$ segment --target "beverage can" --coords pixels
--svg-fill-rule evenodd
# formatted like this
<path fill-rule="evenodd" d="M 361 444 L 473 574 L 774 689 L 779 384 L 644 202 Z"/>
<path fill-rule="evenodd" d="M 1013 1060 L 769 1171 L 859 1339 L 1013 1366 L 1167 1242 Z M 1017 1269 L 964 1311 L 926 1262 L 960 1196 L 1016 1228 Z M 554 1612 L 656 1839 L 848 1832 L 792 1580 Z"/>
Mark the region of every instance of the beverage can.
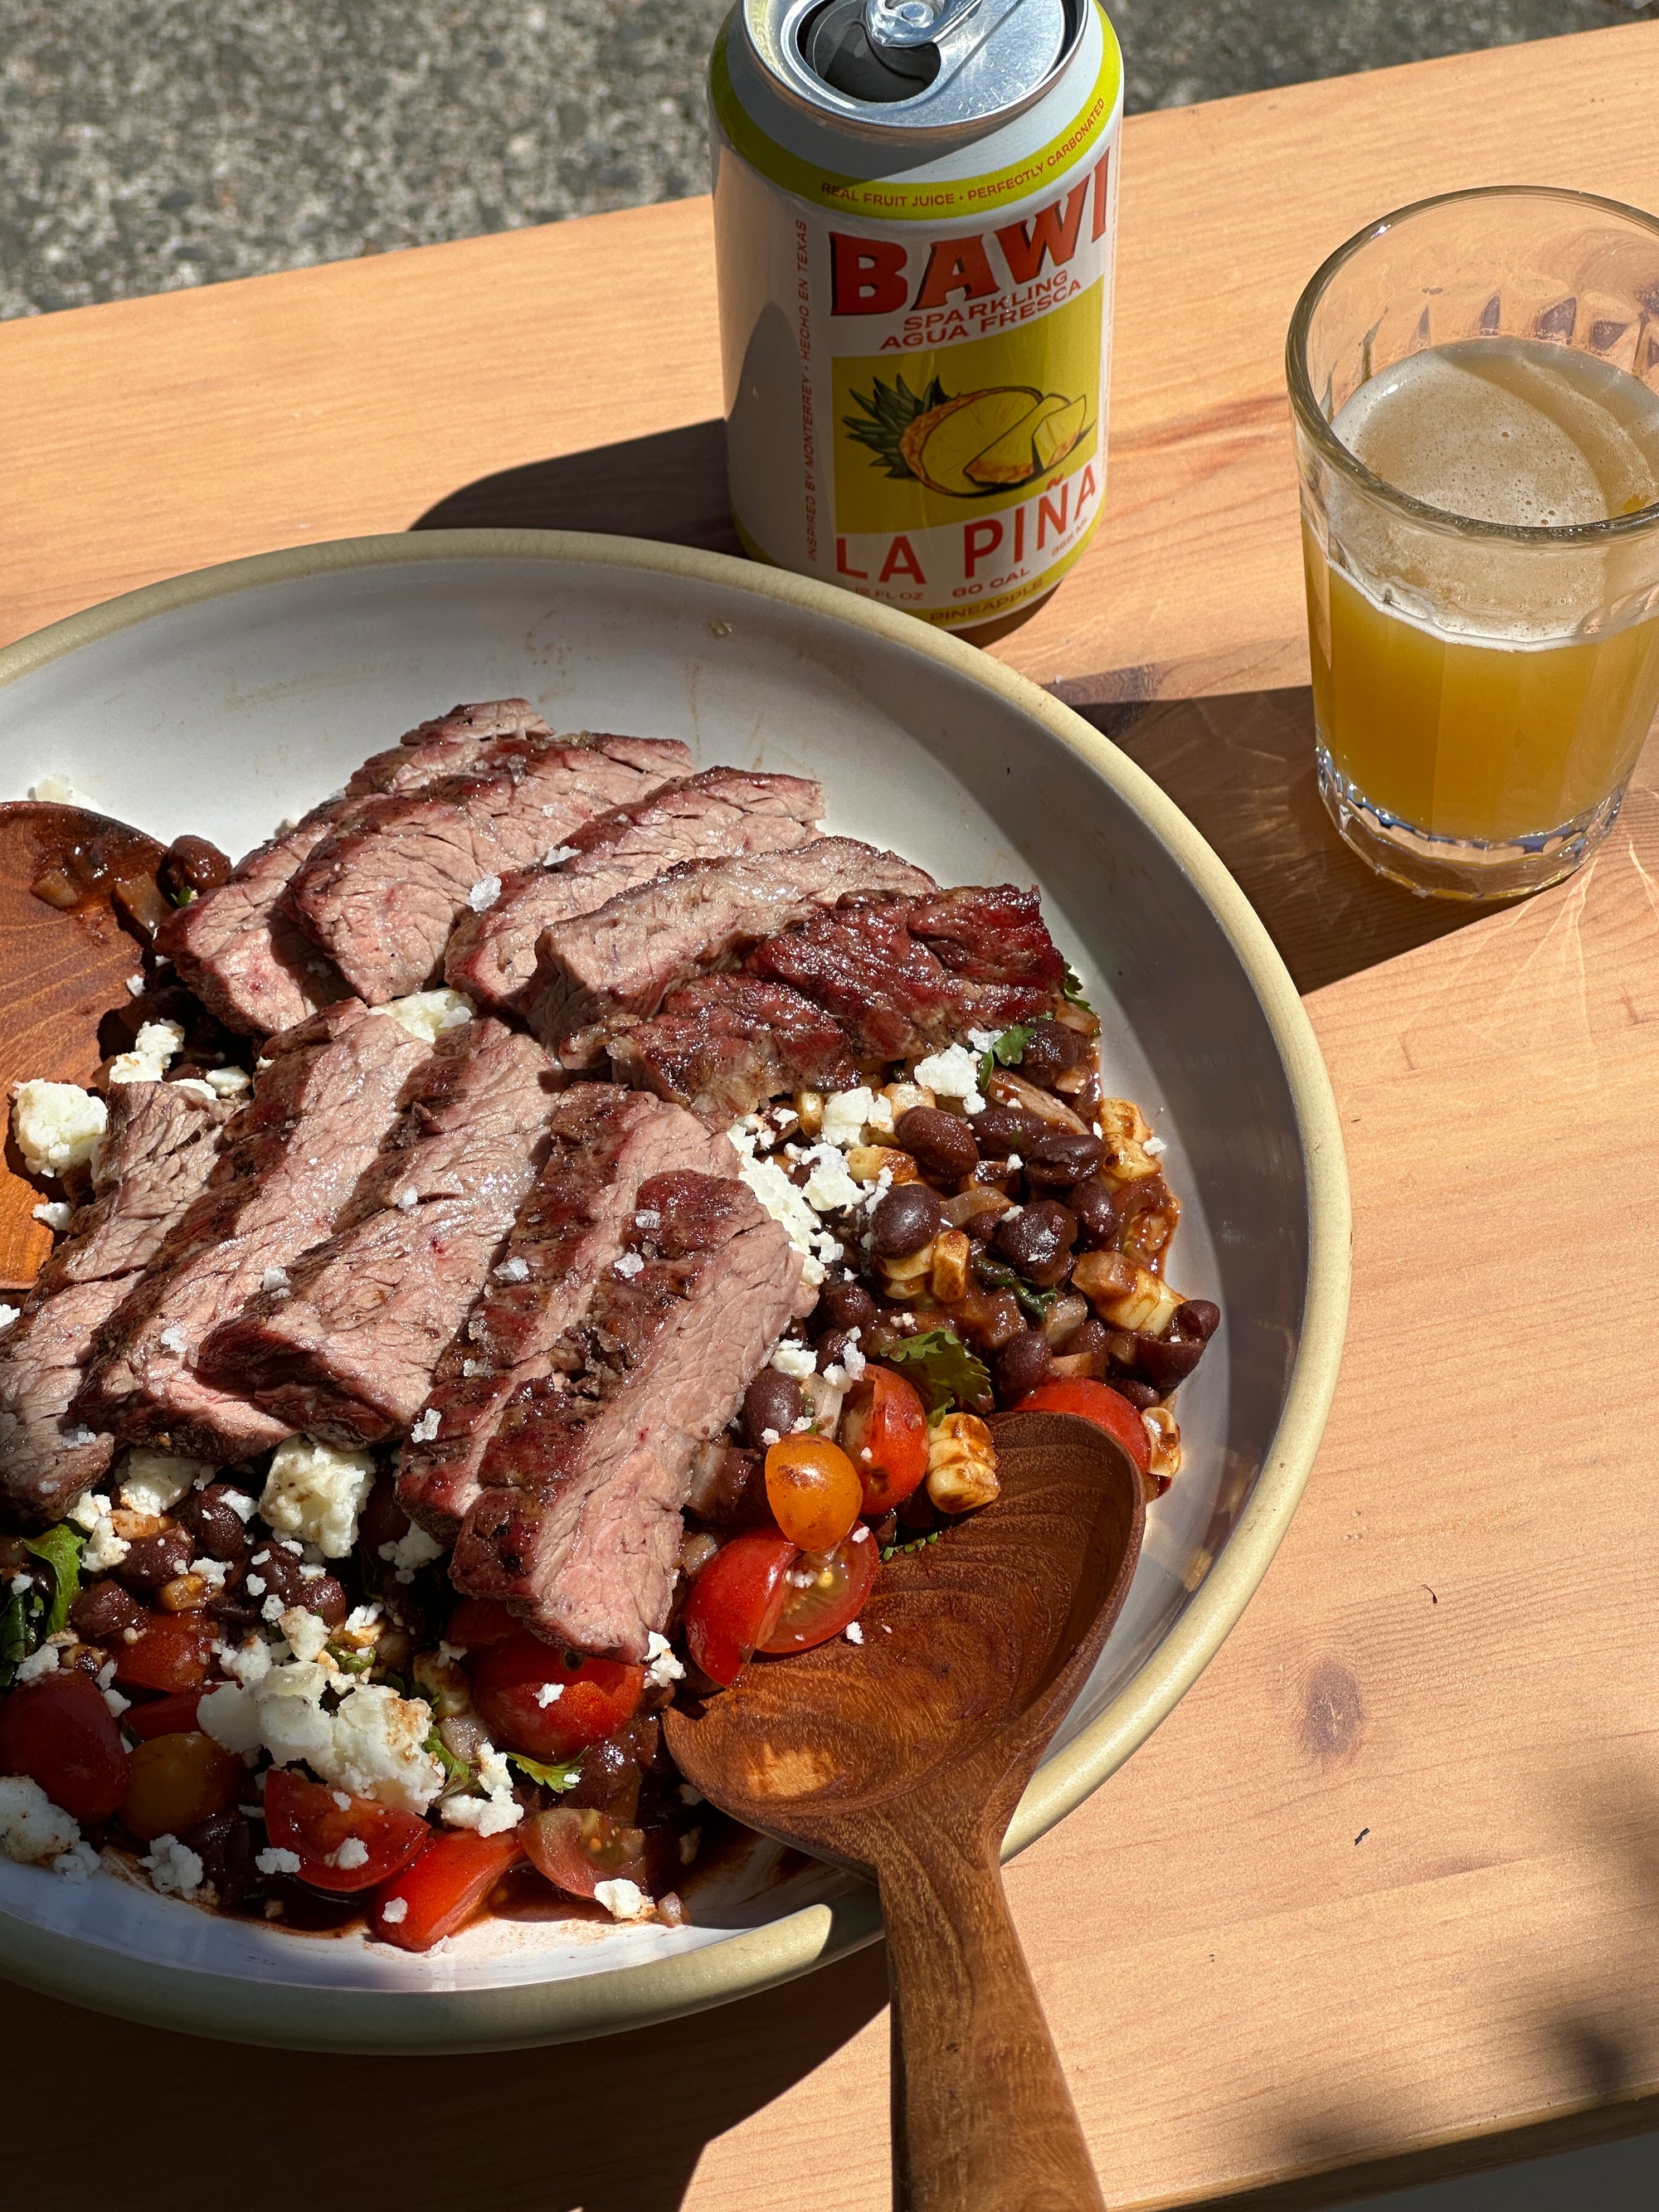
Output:
<path fill-rule="evenodd" d="M 1085 550 L 1103 501 L 1122 64 L 1114 31 L 1096 0 L 738 0 L 710 64 L 716 234 L 731 503 L 736 528 L 750 554 L 955 629 L 995 623 L 1048 593 Z"/>

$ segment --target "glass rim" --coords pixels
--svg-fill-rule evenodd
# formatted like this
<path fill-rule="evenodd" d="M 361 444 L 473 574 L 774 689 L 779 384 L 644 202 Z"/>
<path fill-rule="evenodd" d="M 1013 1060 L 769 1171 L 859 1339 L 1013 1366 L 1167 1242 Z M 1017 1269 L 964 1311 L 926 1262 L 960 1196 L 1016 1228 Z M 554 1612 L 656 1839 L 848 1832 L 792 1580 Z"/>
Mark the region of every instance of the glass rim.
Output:
<path fill-rule="evenodd" d="M 1418 499 L 1372 471 L 1336 436 L 1314 395 L 1305 366 L 1306 343 L 1314 313 L 1337 273 L 1364 248 L 1408 219 L 1431 210 L 1466 201 L 1539 199 L 1571 203 L 1626 219 L 1659 239 L 1659 217 L 1612 198 L 1566 187 L 1516 184 L 1479 186 L 1433 195 L 1401 206 L 1364 225 L 1328 255 L 1304 287 L 1290 321 L 1285 344 L 1285 378 L 1292 410 L 1298 424 L 1327 461 L 1360 488 L 1419 521 L 1462 535 L 1537 547 L 1580 547 L 1641 536 L 1659 526 L 1659 499 L 1631 514 L 1577 525 L 1510 525 L 1462 515 Z"/>

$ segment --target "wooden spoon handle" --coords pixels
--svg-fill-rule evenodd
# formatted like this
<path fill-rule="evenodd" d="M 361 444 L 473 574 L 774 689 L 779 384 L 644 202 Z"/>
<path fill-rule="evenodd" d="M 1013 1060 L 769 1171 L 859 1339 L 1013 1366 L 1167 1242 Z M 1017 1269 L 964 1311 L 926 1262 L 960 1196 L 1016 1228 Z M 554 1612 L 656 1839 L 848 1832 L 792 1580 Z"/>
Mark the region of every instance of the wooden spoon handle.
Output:
<path fill-rule="evenodd" d="M 891 1993 L 894 2201 L 900 2212 L 1105 2212 L 1073 2104 L 1008 1911 L 993 1845 L 981 1857 L 966 1838 L 950 1838 L 934 1829 L 925 1838 L 909 1836 L 884 1856 L 878 1873 L 887 1932 Z"/>

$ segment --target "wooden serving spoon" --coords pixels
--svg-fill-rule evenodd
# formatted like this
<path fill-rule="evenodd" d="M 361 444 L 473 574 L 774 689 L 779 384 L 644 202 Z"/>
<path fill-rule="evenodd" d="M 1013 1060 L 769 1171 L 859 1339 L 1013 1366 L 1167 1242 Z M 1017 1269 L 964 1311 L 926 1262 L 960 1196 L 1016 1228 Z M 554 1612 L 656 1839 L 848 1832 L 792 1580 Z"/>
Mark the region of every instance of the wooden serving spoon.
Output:
<path fill-rule="evenodd" d="M 891 1990 L 894 2197 L 904 2212 L 1101 2212 L 1104 2203 L 1003 1894 L 999 1851 L 1009 1820 L 1048 1741 L 1090 1673 L 1129 1588 L 1145 1525 L 1141 1480 L 1125 1451 L 1101 1431 L 1073 1416 L 1008 1415 L 994 1424 L 1002 1493 L 995 1504 L 919 1551 L 889 1562 L 861 1618 L 862 1646 L 838 1638 L 789 1659 L 749 1665 L 734 1687 L 665 1714 L 667 1745 L 682 1771 L 714 1804 L 741 1821 L 878 1882 L 885 1920 Z"/>

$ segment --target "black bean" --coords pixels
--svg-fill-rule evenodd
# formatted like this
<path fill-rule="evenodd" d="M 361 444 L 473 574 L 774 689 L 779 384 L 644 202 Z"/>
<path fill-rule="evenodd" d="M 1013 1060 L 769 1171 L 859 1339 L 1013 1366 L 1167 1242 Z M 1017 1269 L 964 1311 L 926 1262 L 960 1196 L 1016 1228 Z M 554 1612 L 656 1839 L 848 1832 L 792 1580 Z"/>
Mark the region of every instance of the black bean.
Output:
<path fill-rule="evenodd" d="M 257 1546 L 242 1570 L 233 1576 L 227 1595 L 244 1601 L 244 1592 L 262 1607 L 273 1596 L 284 1609 L 294 1606 L 318 1613 L 330 1626 L 343 1621 L 348 1608 L 342 1584 L 330 1573 L 307 1575 L 300 1560 L 273 1537 Z M 250 1578 L 264 1584 L 258 1591 L 246 1589 Z"/>
<path fill-rule="evenodd" d="M 1067 1270 L 1078 1227 L 1075 1217 L 1064 1206 L 1051 1200 L 1040 1200 L 1000 1218 L 991 1240 L 994 1252 L 1031 1283 L 1044 1287 L 1057 1284 Z"/>
<path fill-rule="evenodd" d="M 1072 1188 L 1067 1201 L 1079 1220 L 1085 1246 L 1091 1249 L 1109 1248 L 1113 1243 L 1118 1225 L 1118 1194 L 1111 1185 L 1092 1176 Z"/>
<path fill-rule="evenodd" d="M 887 1547 L 896 1540 L 900 1525 L 896 1511 L 890 1510 L 872 1528 L 872 1538 L 879 1550 Z"/>
<path fill-rule="evenodd" d="M 113 1570 L 118 1580 L 132 1590 L 154 1591 L 187 1571 L 194 1549 L 191 1531 L 176 1524 L 156 1535 L 131 1541 L 126 1555 Z"/>
<path fill-rule="evenodd" d="M 875 1303 L 864 1285 L 852 1279 L 827 1284 L 821 1293 L 814 1318 L 820 1327 L 843 1330 L 866 1328 L 875 1320 Z"/>
<path fill-rule="evenodd" d="M 860 1341 L 862 1332 L 847 1329 L 831 1329 L 821 1338 L 817 1347 L 820 1372 L 825 1372 L 832 1365 L 844 1361 L 848 1349 Z"/>
<path fill-rule="evenodd" d="M 1080 1324 L 1067 1340 L 1065 1348 L 1065 1357 L 1105 1358 L 1109 1349 L 1111 1334 L 1101 1322 L 1091 1317 Z"/>
<path fill-rule="evenodd" d="M 190 1492 L 176 1509 L 179 1522 L 191 1531 L 197 1553 L 229 1565 L 246 1559 L 254 1547 L 243 1518 L 228 1500 L 246 1495 L 216 1482 L 202 1491 Z"/>
<path fill-rule="evenodd" d="M 871 1218 L 874 1250 L 878 1256 L 888 1258 L 905 1257 L 921 1250 L 934 1238 L 943 1223 L 943 1208 L 938 1194 L 924 1182 L 896 1184 L 884 1194 Z"/>
<path fill-rule="evenodd" d="M 1159 1392 L 1170 1391 L 1190 1375 L 1201 1358 L 1206 1347 L 1204 1339 L 1177 1337 L 1172 1330 L 1164 1340 L 1145 1335 L 1138 1336 L 1136 1362 L 1139 1374 Z"/>
<path fill-rule="evenodd" d="M 205 1879 L 211 1883 L 222 1907 L 232 1911 L 241 1910 L 264 1897 L 267 1883 L 255 1865 L 256 1836 L 246 1816 L 234 1811 L 214 1815 L 185 1832 L 179 1840 L 201 1856 Z"/>
<path fill-rule="evenodd" d="M 751 1450 L 764 1450 L 770 1441 L 790 1434 L 803 1409 L 803 1393 L 797 1379 L 769 1367 L 762 1370 L 749 1385 L 743 1401 L 742 1430 L 744 1442 Z"/>
<path fill-rule="evenodd" d="M 1220 1310 L 1216 1304 L 1207 1300 L 1187 1300 L 1178 1308 L 1171 1324 L 1172 1329 L 1186 1338 L 1194 1338 L 1206 1343 L 1220 1322 Z"/>
<path fill-rule="evenodd" d="M 581 1753 L 577 1782 L 560 1800 L 561 1804 L 602 1812 L 625 1826 L 631 1825 L 638 1810 L 641 1778 L 641 1768 L 629 1749 L 618 1741 L 608 1740 L 590 1746 Z"/>
<path fill-rule="evenodd" d="M 1159 1403 L 1159 1394 L 1157 1389 L 1142 1382 L 1114 1376 L 1109 1386 L 1123 1396 L 1137 1411 L 1145 1411 Z"/>
<path fill-rule="evenodd" d="M 1064 1024 L 1046 1019 L 1030 1024 L 1028 1038 L 1018 1066 L 1021 1075 L 1027 1080 L 1043 1088 L 1052 1088 L 1056 1078 L 1077 1065 L 1087 1048 L 1085 1040 Z"/>
<path fill-rule="evenodd" d="M 1023 1109 L 990 1103 L 973 1121 L 974 1139 L 981 1158 L 1006 1157 L 1010 1153 L 1024 1154 L 1026 1147 L 1036 1140 L 1048 1126 L 1040 1117 Z"/>
<path fill-rule="evenodd" d="M 995 1382 L 999 1398 L 1010 1403 L 1038 1387 L 1049 1375 L 1052 1366 L 1052 1352 L 1039 1329 L 1024 1329 L 1004 1345 L 995 1358 Z"/>
<path fill-rule="evenodd" d="M 1099 1162 L 1103 1147 L 1101 1140 L 1090 1133 L 1051 1127 L 1033 1140 L 1022 1156 L 1024 1171 L 1029 1184 L 1036 1188 L 1067 1189 L 1091 1176 Z"/>
<path fill-rule="evenodd" d="M 186 890 L 199 895 L 225 884 L 233 870 L 230 860 L 208 840 L 188 833 L 174 840 L 161 863 L 157 878 L 164 892 L 177 903 Z"/>
<path fill-rule="evenodd" d="M 926 1175 L 940 1181 L 957 1182 L 972 1172 L 981 1156 L 977 1141 L 968 1123 L 955 1115 L 933 1109 L 921 1107 L 909 1109 L 899 1119 L 896 1131 L 896 1143 L 914 1157 Z"/>

